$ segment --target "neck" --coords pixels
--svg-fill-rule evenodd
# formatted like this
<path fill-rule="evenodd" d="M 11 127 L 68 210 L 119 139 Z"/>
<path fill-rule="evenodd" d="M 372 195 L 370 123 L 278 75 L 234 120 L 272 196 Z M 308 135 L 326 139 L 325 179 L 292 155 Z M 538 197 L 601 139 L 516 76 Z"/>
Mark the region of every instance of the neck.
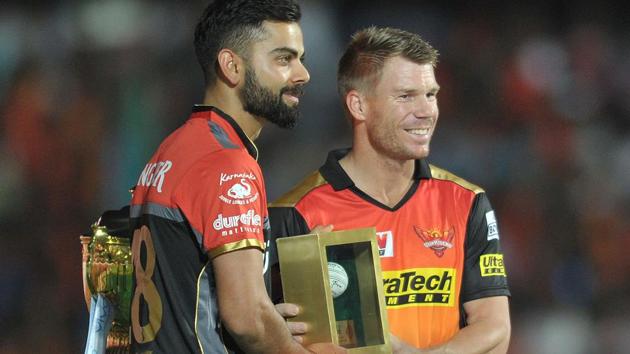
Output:
<path fill-rule="evenodd" d="M 224 88 L 220 83 L 211 88 L 207 88 L 202 104 L 217 107 L 234 119 L 234 120 L 252 141 L 258 137 L 262 129 L 264 122 L 264 120 L 251 114 L 243 109 L 243 105 L 239 97 L 235 94 L 234 89 Z"/>
<path fill-rule="evenodd" d="M 340 161 L 341 166 L 359 189 L 381 203 L 390 207 L 397 205 L 407 192 L 413 183 L 413 176 L 415 165 L 415 160 L 397 160 L 382 154 L 364 144 L 357 144 L 355 143 L 352 150 Z"/>

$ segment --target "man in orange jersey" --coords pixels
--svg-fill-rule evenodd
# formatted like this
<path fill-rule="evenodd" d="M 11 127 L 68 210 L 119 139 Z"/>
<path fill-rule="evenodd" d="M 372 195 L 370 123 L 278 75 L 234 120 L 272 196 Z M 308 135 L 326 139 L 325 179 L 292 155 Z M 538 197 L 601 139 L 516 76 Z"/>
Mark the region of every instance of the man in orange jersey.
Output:
<path fill-rule="evenodd" d="M 131 305 L 132 349 L 133 353 L 227 353 L 222 330 L 226 329 L 242 351 L 261 353 L 305 353 L 310 352 L 293 339 L 288 328 L 268 297 L 263 276 L 263 254 L 269 227 L 263 176 L 256 160 L 258 152 L 252 141 L 258 136 L 264 122 L 269 121 L 284 127 L 293 126 L 297 117 L 297 108 L 303 85 L 309 81 L 309 75 L 303 64 L 304 50 L 299 7 L 293 0 L 216 0 L 206 9 L 195 31 L 195 49 L 206 78 L 206 89 L 203 104 L 195 106 L 188 120 L 164 140 L 141 173 L 134 190 L 130 209 L 134 271 L 134 291 Z M 308 349 L 328 353 L 343 349 L 330 344 L 315 344 Z"/>
<path fill-rule="evenodd" d="M 438 119 L 437 96 L 439 89 L 434 72 L 438 52 L 417 35 L 397 29 L 372 27 L 355 33 L 339 64 L 338 87 L 353 127 L 353 145 L 351 149 L 332 151 L 324 165 L 295 188 L 270 205 L 270 217 L 273 238 L 307 233 L 317 225 L 333 225 L 336 230 L 376 227 L 383 273 L 385 300 L 394 351 L 400 353 L 506 353 L 509 344 L 510 328 L 508 289 L 495 214 L 485 193 L 481 188 L 427 162 L 430 141 Z"/>

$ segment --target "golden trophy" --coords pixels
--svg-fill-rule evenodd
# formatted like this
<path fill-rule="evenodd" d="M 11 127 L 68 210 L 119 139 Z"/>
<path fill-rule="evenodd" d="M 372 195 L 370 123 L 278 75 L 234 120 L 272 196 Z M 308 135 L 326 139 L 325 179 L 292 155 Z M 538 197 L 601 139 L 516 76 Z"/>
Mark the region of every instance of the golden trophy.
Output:
<path fill-rule="evenodd" d="M 375 228 L 349 230 L 289 237 L 277 239 L 280 272 L 285 302 L 299 305 L 303 309 L 299 315 L 288 321 L 306 322 L 310 329 L 304 337 L 305 344 L 320 342 L 332 342 L 348 349 L 349 353 L 373 354 L 380 353 L 392 353 L 382 285 L 382 277 Z"/>
<path fill-rule="evenodd" d="M 125 207 L 117 211 L 106 211 L 92 227 L 92 236 L 80 236 L 82 247 L 82 267 L 84 292 L 86 303 L 90 312 L 90 321 L 85 353 L 95 354 L 117 354 L 130 353 L 130 309 L 132 290 L 132 277 L 133 267 L 131 255 L 128 223 L 129 209 Z"/>

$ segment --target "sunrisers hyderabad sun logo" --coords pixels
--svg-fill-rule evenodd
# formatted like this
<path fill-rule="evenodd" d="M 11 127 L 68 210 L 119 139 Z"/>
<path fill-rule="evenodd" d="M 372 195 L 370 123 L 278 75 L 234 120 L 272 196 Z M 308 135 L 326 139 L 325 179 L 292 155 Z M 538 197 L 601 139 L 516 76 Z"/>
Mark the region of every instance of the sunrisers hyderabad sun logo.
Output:
<path fill-rule="evenodd" d="M 453 226 L 449 231 L 442 231 L 435 229 L 424 230 L 414 225 L 414 230 L 418 236 L 423 242 L 424 247 L 432 249 L 438 257 L 442 257 L 445 251 L 453 247 L 453 243 L 452 242 L 455 235 Z"/>

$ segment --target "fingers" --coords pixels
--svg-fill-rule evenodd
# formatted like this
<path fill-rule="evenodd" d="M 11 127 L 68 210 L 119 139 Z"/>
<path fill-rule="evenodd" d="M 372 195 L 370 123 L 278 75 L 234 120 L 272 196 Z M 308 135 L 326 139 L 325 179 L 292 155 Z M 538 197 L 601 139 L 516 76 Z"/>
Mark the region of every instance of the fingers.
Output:
<path fill-rule="evenodd" d="M 348 351 L 344 348 L 331 343 L 314 343 L 305 348 L 313 353 L 342 354 L 348 353 L 346 352 Z"/>
<path fill-rule="evenodd" d="M 393 353 L 397 353 L 398 351 L 402 349 L 402 344 L 400 339 L 394 335 L 390 333 L 390 341 L 392 348 Z"/>
<path fill-rule="evenodd" d="M 302 322 L 287 322 L 287 326 L 290 332 L 293 336 L 300 336 L 306 334 L 306 333 L 308 329 L 306 323 Z"/>
<path fill-rule="evenodd" d="M 289 303 L 281 303 L 275 305 L 276 310 L 283 318 L 287 319 L 292 318 L 298 315 L 300 311 L 299 306 Z M 294 337 L 294 339 L 300 343 L 304 342 L 303 341 L 302 335 L 306 334 L 308 328 L 305 322 L 287 322 L 287 326 L 290 332 Z"/>
<path fill-rule="evenodd" d="M 311 229 L 311 233 L 317 234 L 321 233 L 325 233 L 333 231 L 334 226 L 330 224 L 328 225 L 318 225 L 314 227 Z"/>
<path fill-rule="evenodd" d="M 299 306 L 289 303 L 280 303 L 275 305 L 276 311 L 285 319 L 294 317 L 300 313 Z"/>
<path fill-rule="evenodd" d="M 425 352 L 423 351 L 419 351 L 408 344 L 394 335 L 390 333 L 390 340 L 393 354 L 405 354 L 416 353 Z"/>

